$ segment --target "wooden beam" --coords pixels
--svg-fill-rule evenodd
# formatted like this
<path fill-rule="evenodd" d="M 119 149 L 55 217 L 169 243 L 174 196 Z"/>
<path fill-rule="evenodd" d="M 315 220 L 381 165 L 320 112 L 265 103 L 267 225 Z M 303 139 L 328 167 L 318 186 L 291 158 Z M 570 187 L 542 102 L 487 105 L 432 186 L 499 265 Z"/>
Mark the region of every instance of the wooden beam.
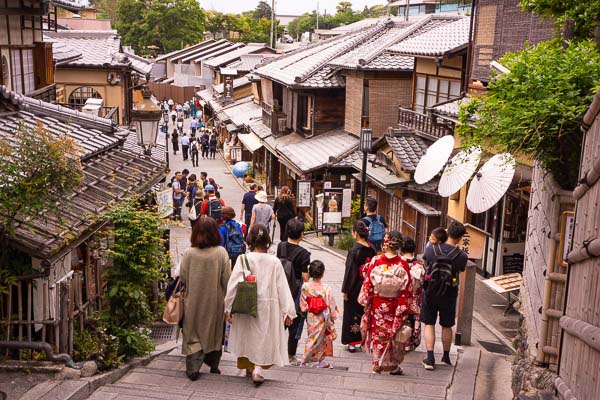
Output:
<path fill-rule="evenodd" d="M 587 344 L 590 347 L 600 352 L 600 328 L 583 321 L 567 316 L 563 316 L 560 320 L 560 324 L 561 328 L 571 335 L 576 337 Z"/>

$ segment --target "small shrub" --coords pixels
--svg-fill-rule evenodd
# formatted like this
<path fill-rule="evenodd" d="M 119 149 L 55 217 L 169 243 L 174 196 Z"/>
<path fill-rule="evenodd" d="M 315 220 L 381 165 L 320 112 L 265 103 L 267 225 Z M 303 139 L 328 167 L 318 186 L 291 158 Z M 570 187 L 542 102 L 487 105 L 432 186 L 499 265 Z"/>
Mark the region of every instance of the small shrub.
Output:
<path fill-rule="evenodd" d="M 355 242 L 355 241 L 350 231 L 344 231 L 338 236 L 337 247 L 338 248 L 342 250 L 350 250 L 353 246 Z"/>
<path fill-rule="evenodd" d="M 94 361 L 98 362 L 100 369 L 106 370 L 117 367 L 123 362 L 124 356 L 120 354 L 119 342 L 116 336 L 110 334 L 108 325 L 104 319 L 98 314 L 94 314 L 88 319 L 84 331 L 79 333 L 79 329 L 75 329 L 74 342 L 74 358 L 78 361 Z"/>

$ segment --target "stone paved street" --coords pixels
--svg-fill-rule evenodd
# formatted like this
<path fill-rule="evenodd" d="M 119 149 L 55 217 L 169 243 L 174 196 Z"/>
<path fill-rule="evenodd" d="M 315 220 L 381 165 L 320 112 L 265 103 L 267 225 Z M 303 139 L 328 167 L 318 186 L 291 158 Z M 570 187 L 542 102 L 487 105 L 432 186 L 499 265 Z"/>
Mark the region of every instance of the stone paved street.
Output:
<path fill-rule="evenodd" d="M 469 348 L 465 350 L 452 348 L 452 359 L 456 367 L 440 366 L 433 372 L 425 371 L 421 365 L 424 349 L 408 354 L 403 365 L 405 376 L 373 375 L 369 356 L 363 353 L 348 353 L 338 340 L 334 346 L 333 370 L 328 370 L 291 366 L 265 371 L 266 383 L 257 389 L 235 368 L 235 356 L 224 353 L 221 376 L 204 373 L 197 382 L 188 381 L 184 371 L 184 360 L 179 347 L 168 355 L 161 356 L 145 367 L 136 368 L 114 384 L 103 387 L 93 394 L 92 400 L 157 398 L 164 399 L 239 399 L 246 398 L 269 399 L 294 399 L 298 398 L 331 399 L 419 399 L 472 398 L 479 355 L 479 349 Z M 200 160 L 200 167 L 191 168 L 191 161 L 184 162 L 180 152 L 174 157 L 171 150 L 170 163 L 172 172 L 186 168 L 199 176 L 200 171 L 205 171 L 223 187 L 221 194 L 227 205 L 232 205 L 238 213 L 244 191 L 238 180 L 232 176 L 228 167 L 220 156 L 215 160 Z M 302 244 L 312 253 L 312 259 L 321 259 L 326 265 L 325 281 L 332 286 L 336 302 L 342 310 L 341 285 L 344 272 L 344 257 L 322 246 L 322 239 L 311 236 Z M 175 264 L 178 258 L 189 246 L 190 229 L 184 213 L 184 224 L 171 228 L 171 248 Z M 304 337 L 298 347 L 298 356 L 302 356 Z M 336 325 L 339 333 L 341 329 L 341 316 Z M 438 344 L 437 353 L 442 352 Z"/>

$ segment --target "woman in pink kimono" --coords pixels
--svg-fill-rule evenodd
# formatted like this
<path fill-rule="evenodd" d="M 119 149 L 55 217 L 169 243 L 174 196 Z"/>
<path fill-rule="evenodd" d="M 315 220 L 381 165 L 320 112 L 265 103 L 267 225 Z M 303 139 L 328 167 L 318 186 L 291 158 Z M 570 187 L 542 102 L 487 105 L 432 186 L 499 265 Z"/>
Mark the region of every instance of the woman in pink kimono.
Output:
<path fill-rule="evenodd" d="M 384 237 L 383 254 L 374 258 L 369 265 L 367 270 L 366 275 L 358 300 L 366 308 L 361 323 L 361 329 L 364 351 L 372 355 L 373 373 L 389 372 L 393 375 L 403 375 L 400 365 L 404 358 L 404 328 L 410 309 L 414 309 L 408 264 L 397 253 L 402 244 L 402 235 L 394 230 Z"/>
<path fill-rule="evenodd" d="M 318 362 L 317 368 L 332 368 L 331 364 L 325 361 L 325 357 L 329 356 L 333 356 L 333 342 L 337 337 L 334 323 L 337 317 L 339 311 L 333 297 L 329 286 L 321 283 L 324 273 L 325 267 L 322 261 L 316 260 L 309 265 L 309 275 L 311 280 L 303 285 L 300 301 L 300 309 L 307 314 L 307 330 L 308 336 L 305 347 L 302 365 L 304 366 L 309 363 Z"/>

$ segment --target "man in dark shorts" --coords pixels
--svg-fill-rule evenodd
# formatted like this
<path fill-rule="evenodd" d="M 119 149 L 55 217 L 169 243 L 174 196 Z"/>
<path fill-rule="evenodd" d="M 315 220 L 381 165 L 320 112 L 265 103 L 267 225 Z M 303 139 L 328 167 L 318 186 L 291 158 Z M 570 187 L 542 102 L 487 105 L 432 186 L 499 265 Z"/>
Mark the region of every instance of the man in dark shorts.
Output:
<path fill-rule="evenodd" d="M 451 366 L 449 355 L 453 333 L 452 328 L 455 323 L 459 273 L 465 270 L 468 259 L 468 255 L 457 247 L 466 232 L 464 225 L 458 222 L 452 222 L 447 230 L 448 238 L 446 243 L 439 243 L 427 247 L 423 257 L 426 261 L 427 269 L 425 280 L 426 286 L 433 266 L 438 258 L 443 255 L 450 259 L 455 273 L 456 283 L 447 289 L 443 295 L 439 296 L 430 295 L 424 289 L 420 320 L 425 326 L 424 333 L 427 356 L 422 363 L 426 370 L 435 370 L 434 350 L 435 340 L 435 325 L 439 315 L 439 322 L 442 328 L 443 357 L 440 361 Z"/>
<path fill-rule="evenodd" d="M 244 194 L 242 202 L 241 211 L 240 215 L 244 217 L 244 222 L 247 227 L 247 233 L 249 230 L 252 213 L 252 209 L 254 205 L 258 203 L 258 202 L 255 198 L 258 189 L 258 185 L 255 183 L 250 184 L 250 191 Z"/>

